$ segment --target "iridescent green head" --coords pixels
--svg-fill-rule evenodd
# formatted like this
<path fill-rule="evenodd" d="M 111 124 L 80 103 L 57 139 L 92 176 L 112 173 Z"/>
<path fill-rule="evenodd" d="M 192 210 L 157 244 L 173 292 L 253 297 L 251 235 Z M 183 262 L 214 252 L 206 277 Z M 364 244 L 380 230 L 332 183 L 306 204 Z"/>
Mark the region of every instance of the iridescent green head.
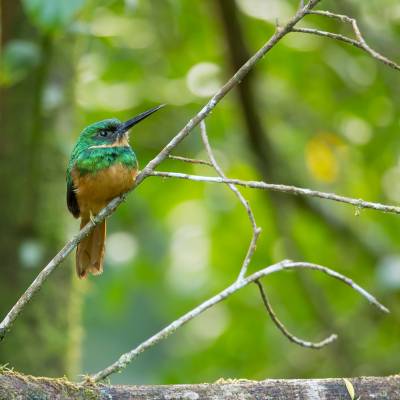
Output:
<path fill-rule="evenodd" d="M 82 149 L 86 149 L 93 146 L 100 147 L 104 147 L 113 145 L 123 141 L 127 136 L 127 132 L 135 125 L 163 107 L 165 105 L 160 105 L 142 113 L 127 121 L 123 122 L 117 119 L 108 119 L 97 122 L 86 127 L 80 134 L 77 145 Z"/>

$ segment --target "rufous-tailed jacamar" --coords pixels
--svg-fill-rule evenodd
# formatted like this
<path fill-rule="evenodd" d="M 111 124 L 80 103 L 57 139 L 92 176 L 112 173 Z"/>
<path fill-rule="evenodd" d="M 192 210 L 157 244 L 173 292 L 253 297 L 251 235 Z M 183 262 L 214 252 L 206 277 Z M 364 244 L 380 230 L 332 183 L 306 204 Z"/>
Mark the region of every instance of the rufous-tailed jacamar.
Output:
<path fill-rule="evenodd" d="M 85 128 L 81 133 L 71 155 L 66 174 L 67 186 L 67 205 L 69 210 L 75 218 L 81 217 L 81 228 L 109 202 L 113 198 L 130 190 L 134 184 L 138 169 L 138 162 L 135 154 L 128 142 L 128 131 L 135 125 L 161 108 L 162 105 L 146 111 L 125 122 L 121 122 L 117 119 L 108 119 L 97 122 Z M 93 231 L 78 244 L 76 254 L 76 269 L 79 277 L 84 279 L 89 271 L 95 275 L 100 274 L 103 269 L 103 261 L 105 252 L 106 220 L 95 227 Z"/>

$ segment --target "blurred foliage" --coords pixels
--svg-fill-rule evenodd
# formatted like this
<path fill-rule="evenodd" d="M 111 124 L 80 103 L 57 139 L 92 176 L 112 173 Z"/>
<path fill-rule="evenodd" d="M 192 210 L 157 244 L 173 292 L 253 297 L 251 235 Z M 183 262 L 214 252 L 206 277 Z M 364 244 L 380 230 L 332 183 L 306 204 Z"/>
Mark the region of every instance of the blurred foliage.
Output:
<path fill-rule="evenodd" d="M 1 274 L 4 278 L 0 280 L 0 315 L 5 315 L 47 261 L 64 242 L 66 234 L 64 221 L 68 218 L 63 212 L 65 205 L 58 197 L 65 187 L 64 178 L 65 162 L 58 138 L 61 132 L 59 120 L 69 121 L 71 97 L 66 94 L 72 71 L 68 45 L 54 47 L 52 39 L 35 30 L 25 14 L 20 1 L 7 2 L 0 0 L 1 18 L 1 68 L 0 109 L 2 132 L 2 145 L 0 151 L 0 179 L 2 183 L 0 236 Z M 0 347 L 0 364 L 8 363 L 17 369 L 31 374 L 57 376 L 76 373 L 79 345 L 79 297 L 74 289 L 76 281 L 72 271 L 72 259 L 65 264 L 65 268 L 58 270 L 36 298 L 24 311 L 24 317 L 16 321 L 12 334 L 7 337 Z M 48 100 L 51 87 L 62 88 L 63 98 L 49 107 Z"/>
<path fill-rule="evenodd" d="M 23 0 L 24 9 L 33 24 L 42 31 L 46 33 L 53 33 L 66 28 L 66 27 L 72 20 L 77 11 L 81 8 L 84 3 L 84 0 L 60 0 L 56 2 L 51 0 Z"/>
<path fill-rule="evenodd" d="M 333 325 L 340 337 L 337 344 L 318 351 L 305 349 L 288 342 L 267 318 L 256 287 L 249 287 L 203 315 L 160 344 L 145 353 L 111 382 L 133 383 L 173 383 L 213 381 L 221 377 L 259 379 L 270 377 L 312 377 L 398 373 L 400 321 L 400 249 L 397 238 L 400 227 L 398 217 L 319 200 L 310 201 L 318 214 L 293 202 L 284 209 L 285 220 L 273 219 L 276 206 L 264 192 L 243 190 L 263 230 L 251 270 L 296 254 L 296 258 L 325 265 L 351 277 L 373 293 L 391 309 L 390 316 L 383 316 L 341 283 L 316 274 L 281 273 L 264 281 L 277 313 L 291 331 L 307 339 L 321 340 Z M 59 120 L 65 163 L 80 130 L 90 122 L 111 117 L 126 119 L 153 105 L 166 102 L 168 106 L 131 132 L 131 143 L 143 167 L 204 103 L 227 78 L 230 70 L 226 41 L 214 0 L 195 2 L 187 0 L 146 1 L 142 0 L 60 1 L 24 0 L 26 11 L 36 27 L 52 37 L 55 46 L 64 46 L 71 38 L 75 39 L 69 53 L 75 67 L 74 78 L 62 85 L 49 81 L 45 98 L 49 111 L 67 91 L 72 91 L 76 122 Z M 235 280 L 252 232 L 244 210 L 227 188 L 217 185 L 149 178 L 129 198 L 109 220 L 106 267 L 103 275 L 79 284 L 86 287 L 83 315 L 82 373 L 96 372 L 188 310 Z M 394 203 L 400 202 L 399 128 L 400 74 L 377 62 L 359 50 L 327 39 L 291 33 L 258 64 L 255 89 L 257 110 L 278 159 L 274 168 L 288 177 L 285 182 L 375 201 Z M 233 92 L 207 118 L 208 131 L 217 156 L 229 177 L 261 180 L 244 131 L 243 113 Z M 397 47 L 400 36 L 400 8 L 397 0 L 373 0 L 366 2 L 325 0 L 320 8 L 356 16 L 370 46 L 399 62 Z M 298 0 L 239 0 L 231 4 L 237 8 L 248 48 L 255 52 L 272 34 L 277 17 L 282 22 L 296 11 Z M 38 57 L 33 46 L 15 43 L 3 51 L 6 76 L 2 81 L 12 85 Z M 310 15 L 300 24 L 351 35 L 350 28 L 335 21 Z M 197 131 L 176 149 L 176 154 L 206 158 Z M 160 169 L 209 175 L 208 167 L 184 165 L 170 159 Z M 69 234 L 77 231 L 78 223 L 70 218 Z M 64 192 L 59 192 L 54 201 L 64 202 Z M 288 195 L 281 193 L 282 204 Z"/>
<path fill-rule="evenodd" d="M 0 64 L 0 81 L 3 86 L 9 86 L 16 83 L 25 78 L 32 69 L 38 65 L 40 58 L 40 51 L 36 43 L 25 40 L 13 40 L 4 47 Z"/>

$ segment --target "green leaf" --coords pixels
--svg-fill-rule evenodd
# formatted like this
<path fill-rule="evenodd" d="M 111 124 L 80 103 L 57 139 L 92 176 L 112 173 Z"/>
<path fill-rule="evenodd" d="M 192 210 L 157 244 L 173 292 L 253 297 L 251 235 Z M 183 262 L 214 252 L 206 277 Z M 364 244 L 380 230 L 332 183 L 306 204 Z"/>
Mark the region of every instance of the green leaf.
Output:
<path fill-rule="evenodd" d="M 28 73 L 36 66 L 37 66 L 40 60 L 40 51 L 37 45 L 33 42 L 25 40 L 12 40 L 7 44 L 2 53 L 0 68 L 0 84 L 4 86 L 10 86 L 25 78 Z"/>
<path fill-rule="evenodd" d="M 23 0 L 23 5 L 26 13 L 31 20 L 31 22 L 43 32 L 46 33 L 53 33 L 65 29 L 72 20 L 77 11 L 81 9 L 84 4 L 85 0 Z"/>

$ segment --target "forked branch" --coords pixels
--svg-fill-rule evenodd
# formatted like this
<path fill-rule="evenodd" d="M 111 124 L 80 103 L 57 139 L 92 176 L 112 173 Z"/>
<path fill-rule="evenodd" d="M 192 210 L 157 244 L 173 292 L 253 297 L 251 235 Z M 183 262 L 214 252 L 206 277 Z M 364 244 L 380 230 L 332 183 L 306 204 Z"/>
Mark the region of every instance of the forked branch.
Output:
<path fill-rule="evenodd" d="M 269 266 L 254 273 L 240 280 L 236 280 L 233 284 L 180 317 L 132 350 L 120 356 L 119 359 L 109 366 L 90 377 L 90 381 L 94 382 L 98 382 L 123 369 L 136 358 L 139 354 L 163 340 L 173 333 L 179 328 L 211 307 L 217 304 L 251 283 L 258 281 L 262 278 L 276 272 L 293 269 L 302 269 L 315 270 L 323 273 L 344 283 L 364 297 L 373 305 L 383 312 L 388 313 L 388 309 L 384 306 L 373 296 L 349 278 L 341 274 L 326 267 L 315 264 L 302 262 L 294 262 L 287 259 L 282 262 Z"/>
<path fill-rule="evenodd" d="M 344 35 L 320 30 L 312 28 L 293 28 L 291 32 L 297 32 L 317 35 L 348 43 L 368 53 L 371 57 L 396 70 L 400 71 L 400 65 L 379 53 L 368 45 L 359 28 L 357 20 L 346 15 L 337 14 L 329 11 L 314 10 L 310 10 L 306 13 L 312 15 L 317 15 L 339 20 L 339 21 L 350 24 L 355 35 L 356 39 L 350 38 Z"/>

